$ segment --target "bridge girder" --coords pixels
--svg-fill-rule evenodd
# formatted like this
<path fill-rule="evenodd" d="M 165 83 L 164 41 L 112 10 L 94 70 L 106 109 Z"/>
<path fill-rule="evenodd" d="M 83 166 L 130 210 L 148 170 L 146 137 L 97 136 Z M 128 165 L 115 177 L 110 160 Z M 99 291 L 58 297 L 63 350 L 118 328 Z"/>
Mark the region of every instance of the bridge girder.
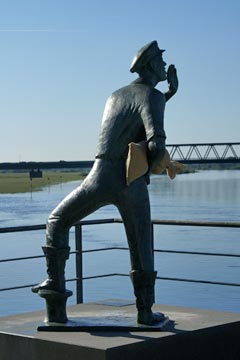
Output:
<path fill-rule="evenodd" d="M 210 143 L 188 144 L 170 144 L 166 145 L 170 155 L 170 159 L 179 161 L 183 163 L 240 163 L 240 143 L 234 142 L 230 143 Z"/>

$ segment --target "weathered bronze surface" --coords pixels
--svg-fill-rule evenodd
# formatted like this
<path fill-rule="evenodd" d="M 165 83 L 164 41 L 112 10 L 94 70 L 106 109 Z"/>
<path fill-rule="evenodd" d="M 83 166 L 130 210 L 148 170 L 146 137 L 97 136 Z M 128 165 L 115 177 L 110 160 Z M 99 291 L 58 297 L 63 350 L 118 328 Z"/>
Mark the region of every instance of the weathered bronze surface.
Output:
<path fill-rule="evenodd" d="M 151 310 L 154 300 L 154 286 L 156 275 L 153 263 L 153 252 L 151 240 L 151 224 L 149 199 L 147 187 L 151 170 L 155 167 L 163 157 L 165 152 L 164 110 L 166 101 L 176 93 L 178 86 L 178 81 L 175 66 L 171 64 L 166 73 L 165 68 L 166 64 L 161 56 L 164 50 L 159 49 L 157 42 L 153 41 L 139 50 L 132 62 L 130 71 L 135 72 L 140 76 L 128 85 L 114 92 L 108 99 L 105 107 L 95 161 L 92 169 L 82 184 L 66 197 L 50 214 L 47 225 L 47 240 L 44 248 L 47 264 L 48 279 L 31 290 L 42 296 L 46 291 L 54 293 L 66 293 L 64 274 L 65 265 L 69 252 L 69 230 L 72 225 L 104 205 L 112 204 L 117 207 L 123 219 L 129 246 L 132 270 L 130 274 L 133 284 L 138 312 L 138 322 L 142 324 L 153 325 L 163 320 L 164 314 L 154 314 Z M 143 141 L 147 143 L 148 172 L 127 186 L 125 165 L 128 152 L 128 146 L 130 142 L 138 143 Z M 168 79 L 169 87 L 168 92 L 164 94 L 154 88 L 158 83 Z M 66 315 L 64 317 L 56 322 L 63 323 L 67 321 Z M 47 318 L 50 323 L 55 320 Z M 51 308 L 53 303 L 51 296 Z M 50 306 L 46 298 L 48 308 Z"/>

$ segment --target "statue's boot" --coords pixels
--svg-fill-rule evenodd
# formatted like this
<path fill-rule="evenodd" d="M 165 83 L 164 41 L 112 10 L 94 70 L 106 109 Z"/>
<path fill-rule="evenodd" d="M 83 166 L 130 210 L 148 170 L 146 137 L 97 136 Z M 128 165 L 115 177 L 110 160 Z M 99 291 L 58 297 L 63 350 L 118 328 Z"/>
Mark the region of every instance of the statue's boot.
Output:
<path fill-rule="evenodd" d="M 69 257 L 70 247 L 60 249 L 48 246 L 44 246 L 42 247 L 45 257 L 46 257 L 47 269 L 48 278 L 44 281 L 38 285 L 32 287 L 32 292 L 37 293 L 42 290 L 47 290 L 58 293 L 66 293 L 65 284 L 65 267 L 66 261 Z"/>
<path fill-rule="evenodd" d="M 154 325 L 160 322 L 165 319 L 165 315 L 161 313 L 153 313 L 151 309 L 154 302 L 154 290 L 155 280 L 157 275 L 156 271 L 149 272 L 145 271 L 140 271 L 134 270 L 130 272 L 130 277 L 132 281 L 135 295 L 136 299 L 136 306 L 138 311 L 138 315 L 137 320 L 139 324 L 150 325 Z"/>

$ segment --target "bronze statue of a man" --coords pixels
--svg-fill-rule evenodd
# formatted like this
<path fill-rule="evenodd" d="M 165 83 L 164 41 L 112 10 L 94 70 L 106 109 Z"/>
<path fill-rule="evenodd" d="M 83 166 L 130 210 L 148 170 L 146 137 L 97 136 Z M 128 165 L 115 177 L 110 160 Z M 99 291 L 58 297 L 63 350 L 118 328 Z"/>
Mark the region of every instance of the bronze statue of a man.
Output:
<path fill-rule="evenodd" d="M 162 320 L 164 315 L 150 311 L 154 301 L 154 285 L 157 274 L 154 270 L 151 237 L 151 223 L 149 197 L 147 187 L 151 170 L 163 157 L 165 150 L 164 113 L 165 103 L 177 90 L 178 84 L 175 66 L 170 64 L 167 74 L 165 68 L 166 64 L 162 57 L 163 50 L 159 49 L 157 42 L 153 41 L 139 50 L 133 60 L 130 71 L 138 73 L 139 77 L 127 86 L 120 89 L 113 93 L 107 101 L 104 112 L 96 157 L 93 167 L 85 180 L 56 207 L 50 215 L 47 224 L 47 242 L 43 249 L 46 258 L 48 279 L 31 290 L 35 292 L 63 293 L 66 291 L 64 273 L 66 261 L 69 255 L 69 229 L 75 223 L 104 205 L 113 204 L 118 208 L 123 220 L 129 245 L 132 270 L 130 274 L 134 289 L 138 314 L 138 323 L 152 325 Z M 128 152 L 128 143 L 133 142 L 137 143 L 146 140 L 147 146 L 148 172 L 134 181 L 128 187 L 126 183 L 126 172 L 125 165 Z M 166 80 L 169 84 L 169 91 L 164 94 L 154 88 L 158 83 Z"/>

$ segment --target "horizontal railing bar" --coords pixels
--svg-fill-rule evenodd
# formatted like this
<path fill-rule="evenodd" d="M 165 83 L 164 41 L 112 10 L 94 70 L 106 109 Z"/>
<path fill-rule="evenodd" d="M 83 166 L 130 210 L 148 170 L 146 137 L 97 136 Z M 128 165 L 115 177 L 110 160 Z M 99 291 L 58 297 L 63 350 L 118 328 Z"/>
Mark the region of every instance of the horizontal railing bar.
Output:
<path fill-rule="evenodd" d="M 0 263 L 4 262 L 19 261 L 24 260 L 28 260 L 40 258 L 45 258 L 45 256 L 43 255 L 35 255 L 37 256 L 32 256 L 22 257 L 14 258 L 0 259 Z M 128 248 L 126 247 L 110 247 L 108 248 L 101 248 L 97 249 L 83 250 L 82 253 L 86 253 L 102 251 L 111 250 L 128 250 Z M 76 251 L 71 251 L 70 254 L 75 254 L 78 252 Z"/>
<path fill-rule="evenodd" d="M 46 229 L 46 224 L 42 224 L 38 225 L 32 225 L 24 226 L 10 227 L 0 228 L 0 233 L 18 232 L 33 231 L 38 230 L 42 230 Z"/>
<path fill-rule="evenodd" d="M 212 222 L 200 221 L 172 220 L 155 220 L 155 219 L 151 222 L 155 225 L 167 225 L 186 226 L 192 226 L 211 227 L 225 227 L 240 228 L 240 222 Z"/>
<path fill-rule="evenodd" d="M 168 253 L 179 254 L 199 255 L 213 256 L 232 257 L 240 257 L 240 254 L 217 253 L 207 252 L 186 251 L 178 250 L 169 250 L 155 249 L 154 252 Z M 129 248 L 127 247 L 111 247 L 107 248 L 103 248 L 95 249 L 84 250 L 81 252 L 85 253 L 88 253 L 101 251 L 114 250 L 129 250 Z"/>
<path fill-rule="evenodd" d="M 114 218 L 110 218 L 108 219 L 104 219 L 88 220 L 82 220 L 74 224 L 75 225 L 90 225 L 105 224 L 114 223 L 115 221 L 115 219 Z"/>
<path fill-rule="evenodd" d="M 3 291 L 16 290 L 25 288 L 29 288 L 38 284 L 28 284 L 30 285 L 25 285 L 12 287 L 4 288 L 0 288 L 0 292 Z"/>
<path fill-rule="evenodd" d="M 83 250 L 82 253 L 98 252 L 99 251 L 114 250 L 129 250 L 129 248 L 127 247 L 108 247 L 106 248 L 101 248 L 95 249 Z"/>
<path fill-rule="evenodd" d="M 109 274 L 96 275 L 85 277 L 83 277 L 82 280 L 88 280 L 92 279 L 101 278 L 115 276 L 130 276 L 126 274 L 111 273 Z M 71 282 L 79 280 L 78 278 L 69 278 L 71 279 L 67 279 L 66 282 Z"/>
<path fill-rule="evenodd" d="M 225 227 L 240 228 L 240 222 L 213 222 L 201 221 L 179 220 L 161 220 L 153 219 L 152 222 L 155 225 L 165 225 L 188 226 L 192 226 L 215 227 Z M 14 227 L 8 227 L 0 228 L 0 233 L 17 232 L 31 231 L 42 230 L 46 229 L 46 224 L 41 224 L 39 225 L 20 226 Z M 75 226 L 80 225 L 84 226 L 87 225 L 108 224 L 111 223 L 123 223 L 123 220 L 120 218 L 112 218 L 110 219 L 88 220 L 83 220 L 74 224 Z"/>
<path fill-rule="evenodd" d="M 111 273 L 110 274 L 106 274 L 98 275 L 93 276 L 83 277 L 83 280 L 88 280 L 92 279 L 101 278 L 115 276 L 130 276 L 126 274 Z"/>
<path fill-rule="evenodd" d="M 158 280 L 169 280 L 173 281 L 190 282 L 196 283 L 211 284 L 217 285 L 236 286 L 240 286 L 240 284 L 238 283 L 234 283 L 218 282 L 203 280 L 197 280 L 180 278 L 162 277 L 157 277 Z M 127 277 L 130 275 L 128 274 L 117 273 L 114 273 L 110 274 L 96 276 L 92 276 L 83 278 L 83 280 L 86 280 L 100 278 L 112 276 L 123 276 Z"/>
<path fill-rule="evenodd" d="M 1 259 L 0 258 L 0 263 L 5 262 L 17 261 L 26 260 L 41 258 L 45 258 L 45 256 L 43 255 L 37 255 L 35 256 L 21 257 L 17 258 Z"/>
<path fill-rule="evenodd" d="M 157 277 L 158 280 L 175 281 L 183 282 L 196 283 L 203 284 L 220 285 L 227 286 L 240 287 L 240 283 L 232 283 L 220 282 L 204 280 L 198 280 L 181 278 L 163 277 Z M 106 274 L 91 276 L 85 277 L 84 276 L 82 280 L 89 280 L 93 279 L 109 277 L 116 276 L 120 276 L 129 277 L 129 274 L 116 273 L 112 273 L 110 274 Z M 2 291 L 19 290 L 17 289 L 29 288 L 38 284 L 31 284 L 29 285 L 25 285 L 13 287 L 5 288 L 0 288 L 0 292 Z M 70 282 L 78 280 L 76 279 L 78 278 L 74 278 L 66 280 L 66 282 Z"/>
<path fill-rule="evenodd" d="M 233 286 L 240 286 L 240 284 L 239 283 L 235 283 L 217 282 L 205 280 L 200 280 L 188 279 L 180 278 L 162 277 L 157 277 L 158 280 L 163 280 L 187 282 L 199 283 L 208 284 L 220 285 Z M 129 277 L 129 274 L 115 273 L 110 273 L 112 274 L 107 274 L 97 275 L 93 276 L 83 277 L 83 280 L 88 280 L 92 279 L 108 277 L 115 276 L 120 276 Z M 73 281 L 77 279 L 72 279 L 68 281 Z"/>
<path fill-rule="evenodd" d="M 84 277 L 83 276 L 82 280 L 87 280 L 97 278 L 109 277 L 114 276 L 128 276 L 127 274 L 123 274 L 113 273 L 111 274 L 105 274 L 96 276 Z M 27 284 L 29 285 L 24 285 L 12 287 L 4 288 L 0 288 L 0 293 L 1 291 L 5 291 L 16 290 L 26 288 L 30 288 L 37 285 L 38 284 Z M 70 278 L 72 279 L 67 279 L 66 282 L 72 282 L 77 280 L 77 278 Z"/>
<path fill-rule="evenodd" d="M 164 220 L 152 219 L 152 224 L 157 225 L 167 225 L 186 226 L 193 226 L 212 227 L 227 227 L 240 228 L 240 222 L 215 222 L 201 221 L 181 220 Z M 121 223 L 124 221 L 120 218 L 115 218 L 115 222 L 117 223 Z"/>
<path fill-rule="evenodd" d="M 163 277 L 157 277 L 158 280 L 169 280 L 173 281 L 190 282 L 197 283 L 210 284 L 217 285 L 236 286 L 240 286 L 240 284 L 238 283 L 234 283 L 218 282 L 203 280 L 196 280 L 179 278 Z M 83 278 L 83 280 L 86 280 L 100 278 L 112 276 L 123 276 L 127 277 L 129 276 L 128 274 L 114 273 L 113 274 L 109 274 L 97 276 L 92 276 Z"/>
<path fill-rule="evenodd" d="M 193 283 L 210 284 L 217 285 L 234 286 L 239 287 L 240 285 L 240 283 L 233 283 L 219 282 L 204 280 L 200 280 L 188 279 L 180 278 L 162 277 L 157 277 L 158 280 L 165 280 L 174 281 L 189 282 Z"/>
<path fill-rule="evenodd" d="M 231 257 L 240 257 L 240 254 L 228 254 L 223 253 L 201 252 L 185 251 L 171 250 L 167 250 L 155 249 L 154 252 L 168 253 L 179 254 L 199 255 L 214 256 Z"/>
<path fill-rule="evenodd" d="M 177 254 L 197 255 L 210 256 L 231 257 L 240 257 L 240 254 L 217 253 L 207 252 L 186 251 L 178 250 L 169 250 L 155 249 L 154 252 L 164 253 Z M 37 256 L 33 256 L 14 258 L 0 259 L 0 263 L 7 262 L 36 259 L 39 258 L 45 258 L 45 256 L 43 255 L 35 255 Z M 110 247 L 108 248 L 103 248 L 95 249 L 83 250 L 82 253 L 87 253 L 104 251 L 115 250 L 122 250 L 129 251 L 128 247 Z M 69 253 L 72 254 L 76 254 L 76 250 Z"/>
<path fill-rule="evenodd" d="M 41 224 L 39 225 L 32 225 L 22 226 L 10 227 L 6 227 L 0 228 L 0 233 L 19 232 L 31 231 L 40 230 L 45 230 L 46 228 L 46 224 Z M 76 223 L 73 225 L 90 225 L 105 224 L 114 223 L 115 221 L 115 219 L 111 218 L 112 219 L 108 219 L 90 220 L 83 220 Z"/>
<path fill-rule="evenodd" d="M 16 290 L 26 288 L 30 288 L 34 286 L 39 285 L 35 283 L 36 284 L 31 284 L 19 286 L 12 287 L 6 288 L 0 288 L 0 292 L 3 291 Z M 70 282 L 78 280 L 76 279 L 78 278 L 73 278 L 71 279 L 67 279 L 66 282 Z"/>
<path fill-rule="evenodd" d="M 45 258 L 45 256 L 43 255 L 36 255 L 34 256 L 21 257 L 15 258 L 0 259 L 0 263 L 4 262 L 19 261 L 24 260 L 28 260 L 40 258 Z M 76 254 L 76 251 L 72 251 L 72 252 L 69 253 L 71 254 Z"/>
<path fill-rule="evenodd" d="M 162 277 L 157 277 L 158 280 L 169 280 L 173 281 L 190 282 L 197 283 L 210 284 L 217 285 L 236 286 L 240 286 L 240 284 L 239 283 L 235 283 L 217 282 L 205 280 L 197 280 L 180 278 Z M 86 277 L 82 279 L 84 280 L 95 279 L 99 277 L 102 278 L 102 277 L 115 276 L 123 276 L 127 277 L 130 275 L 126 274 L 118 273 L 112 273 L 114 274 L 109 274 L 105 275 Z"/>

